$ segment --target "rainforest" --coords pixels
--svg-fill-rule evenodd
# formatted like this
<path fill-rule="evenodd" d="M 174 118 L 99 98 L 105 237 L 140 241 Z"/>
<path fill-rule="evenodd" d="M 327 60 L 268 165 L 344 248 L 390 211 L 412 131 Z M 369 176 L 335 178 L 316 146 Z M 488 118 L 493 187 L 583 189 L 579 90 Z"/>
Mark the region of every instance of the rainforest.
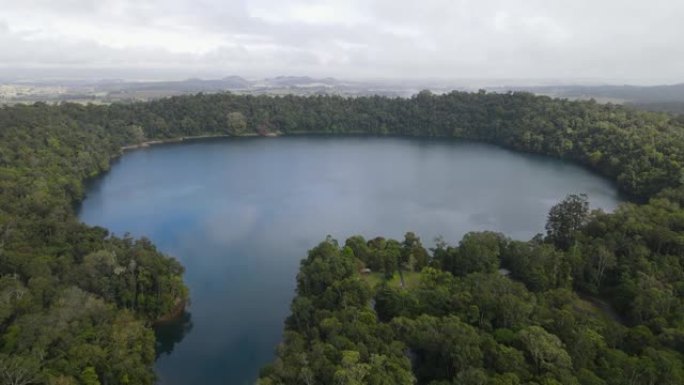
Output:
<path fill-rule="evenodd" d="M 413 137 L 483 142 L 516 151 L 560 159 L 579 165 L 613 182 L 628 201 L 611 212 L 591 211 L 585 195 L 569 195 L 551 208 L 543 232 L 529 240 L 512 239 L 510 235 L 487 231 L 468 232 L 460 241 L 440 239 L 432 245 L 410 231 L 397 240 L 372 234 L 352 236 L 342 242 L 329 237 L 310 250 L 296 277 L 296 293 L 274 361 L 262 369 L 258 383 L 263 384 L 684 384 L 684 210 L 684 120 L 680 117 L 590 101 L 572 101 L 519 93 L 455 92 L 439 95 L 424 91 L 410 98 L 314 96 L 251 96 L 226 93 L 175 97 L 142 103 L 95 105 L 37 103 L 0 108 L 0 380 L 9 384 L 154 384 L 155 325 L 182 315 L 190 297 L 181 263 L 159 251 L 149 239 L 112 235 L 106 228 L 84 225 L 76 215 L 90 181 L 107 171 L 126 149 L 192 137 L 330 135 Z"/>

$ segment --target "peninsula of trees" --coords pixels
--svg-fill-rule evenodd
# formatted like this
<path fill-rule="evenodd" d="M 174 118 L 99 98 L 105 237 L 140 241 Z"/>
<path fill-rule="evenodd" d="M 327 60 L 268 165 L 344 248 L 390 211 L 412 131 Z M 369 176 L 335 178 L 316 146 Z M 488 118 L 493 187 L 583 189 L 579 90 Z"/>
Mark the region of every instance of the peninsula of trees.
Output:
<path fill-rule="evenodd" d="M 681 360 L 684 347 L 684 236 L 684 188 L 684 120 L 665 114 L 642 112 L 619 106 L 539 97 L 525 93 L 453 93 L 438 95 L 423 92 L 409 99 L 376 97 L 346 98 L 331 96 L 294 97 L 246 96 L 224 94 L 175 97 L 152 102 L 103 106 L 41 103 L 0 108 L 0 382 L 16 384 L 153 384 L 154 339 L 150 325 L 181 308 L 188 296 L 179 263 L 158 252 L 149 240 L 110 236 L 106 229 L 84 226 L 74 213 L 84 194 L 84 182 L 106 171 L 123 147 L 150 141 L 203 135 L 284 134 L 361 134 L 441 137 L 484 141 L 517 150 L 567 159 L 586 166 L 612 180 L 636 202 L 623 205 L 613 214 L 583 212 L 583 197 L 573 197 L 551 214 L 548 236 L 521 243 L 493 233 L 470 233 L 456 248 L 441 244 L 429 254 L 414 235 L 403 241 L 352 239 L 342 248 L 330 239 L 315 248 L 303 263 L 284 341 L 275 363 L 264 371 L 261 382 L 275 384 L 313 383 L 370 384 L 449 382 L 464 384 L 682 384 Z M 600 317 L 576 292 L 604 299 L 615 312 L 615 317 Z M 364 265 L 384 274 L 362 277 L 357 271 Z M 511 277 L 503 277 L 494 271 L 499 265 L 509 268 Z"/>
<path fill-rule="evenodd" d="M 640 385 L 684 383 L 684 301 L 682 295 L 684 286 L 681 200 L 660 197 L 643 206 L 624 205 L 613 214 L 589 211 L 585 197 L 572 195 L 554 207 L 549 215 L 546 234 L 526 242 L 513 240 L 495 232 L 468 232 L 456 247 L 439 241 L 430 254 L 415 234 L 409 232 L 402 241 L 378 237 L 368 240 L 356 235 L 340 245 L 330 237 L 309 252 L 297 278 L 297 292 L 274 363 L 263 369 L 258 385 L 287 384 L 338 384 L 399 385 L 423 384 L 492 385 Z"/>

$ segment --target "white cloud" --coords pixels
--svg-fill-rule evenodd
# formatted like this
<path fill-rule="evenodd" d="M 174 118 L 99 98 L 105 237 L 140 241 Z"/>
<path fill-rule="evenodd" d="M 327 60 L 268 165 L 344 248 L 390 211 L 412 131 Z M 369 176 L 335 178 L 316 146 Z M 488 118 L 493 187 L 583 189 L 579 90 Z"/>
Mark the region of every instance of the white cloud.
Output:
<path fill-rule="evenodd" d="M 369 15 L 364 11 L 362 2 L 348 1 L 345 2 L 328 0 L 316 2 L 308 1 L 294 1 L 284 2 L 262 1 L 251 1 L 248 6 L 250 16 L 262 19 L 269 22 L 281 23 L 302 23 L 316 25 L 357 25 L 372 22 Z"/>
<path fill-rule="evenodd" d="M 681 70 L 684 65 L 684 2 L 676 0 L 603 0 L 599 2 L 587 0 L 425 0 L 421 1 L 375 0 L 306 0 L 286 1 L 264 0 L 108 0 L 0 0 L 0 70 L 30 67 L 72 69 L 118 68 L 129 72 L 144 68 L 172 69 L 181 76 L 193 76 L 198 73 L 222 75 L 270 76 L 280 74 L 305 74 L 343 77 L 542 78 L 588 78 L 683 82 Z"/>

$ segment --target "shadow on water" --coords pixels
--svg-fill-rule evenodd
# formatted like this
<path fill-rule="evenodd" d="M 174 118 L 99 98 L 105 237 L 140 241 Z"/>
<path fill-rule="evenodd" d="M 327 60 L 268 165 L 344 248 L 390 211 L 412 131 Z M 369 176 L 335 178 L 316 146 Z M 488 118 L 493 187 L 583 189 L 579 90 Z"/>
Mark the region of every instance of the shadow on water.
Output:
<path fill-rule="evenodd" d="M 161 323 L 155 326 L 155 332 L 156 342 L 155 351 L 156 355 L 155 359 L 157 359 L 163 355 L 170 355 L 176 345 L 181 342 L 186 335 L 189 334 L 193 327 L 191 313 L 185 311 L 181 316 L 173 320 Z"/>

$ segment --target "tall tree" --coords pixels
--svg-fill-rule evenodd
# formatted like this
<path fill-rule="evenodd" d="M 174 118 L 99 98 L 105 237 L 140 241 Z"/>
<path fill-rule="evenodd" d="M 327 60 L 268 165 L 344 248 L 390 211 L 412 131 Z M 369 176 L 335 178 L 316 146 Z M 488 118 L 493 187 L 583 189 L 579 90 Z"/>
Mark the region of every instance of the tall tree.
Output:
<path fill-rule="evenodd" d="M 566 250 L 574 243 L 576 232 L 587 222 L 589 214 L 589 204 L 586 194 L 571 194 L 561 202 L 551 208 L 548 215 L 546 226 L 547 235 L 548 239 L 561 249 Z"/>

